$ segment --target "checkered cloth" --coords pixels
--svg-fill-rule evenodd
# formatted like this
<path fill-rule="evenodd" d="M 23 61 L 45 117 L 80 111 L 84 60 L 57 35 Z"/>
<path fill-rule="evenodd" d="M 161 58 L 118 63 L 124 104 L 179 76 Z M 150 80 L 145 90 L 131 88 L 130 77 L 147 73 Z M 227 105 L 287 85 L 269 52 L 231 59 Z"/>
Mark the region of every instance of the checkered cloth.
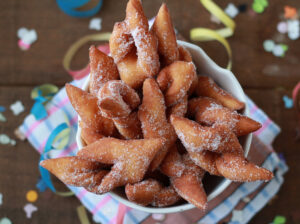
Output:
<path fill-rule="evenodd" d="M 265 150 L 250 150 L 250 154 L 255 151 L 262 151 L 266 152 L 264 155 L 254 156 L 256 158 L 264 158 L 261 162 L 263 166 L 275 172 L 275 178 L 271 181 L 267 183 L 259 182 L 238 184 L 234 183 L 218 197 L 210 202 L 206 213 L 202 214 L 199 210 L 195 209 L 181 213 L 169 214 L 165 221 L 167 223 L 174 218 L 181 223 L 187 223 L 191 221 L 191 216 L 194 222 L 203 223 L 207 224 L 211 223 L 215 223 L 227 217 L 228 218 L 233 210 L 241 203 L 243 198 L 252 194 L 259 189 L 253 198 L 238 210 L 243 212 L 243 220 L 234 223 L 246 223 L 276 194 L 283 182 L 283 174 L 287 171 L 287 167 L 283 161 L 279 159 L 277 155 L 270 146 L 272 142 L 280 131 L 279 127 L 269 119 L 267 115 L 262 111 L 249 99 L 247 102 L 250 107 L 251 117 L 262 123 L 263 127 L 254 134 L 258 138 L 254 138 L 253 143 L 260 141 L 258 148 Z M 77 147 L 75 139 L 75 135 L 77 128 L 77 115 L 70 103 L 66 94 L 65 87 L 58 92 L 46 106 L 48 117 L 38 122 L 32 114 L 28 115 L 19 129 L 39 153 L 42 153 L 48 138 L 54 128 L 68 119 L 71 131 L 71 138 L 67 147 L 54 155 L 58 157 L 76 155 Z M 68 186 L 75 194 L 84 206 L 94 215 L 94 219 L 98 220 L 102 223 L 116 223 L 119 218 L 118 213 L 122 205 L 108 194 L 101 195 L 97 195 L 90 193 L 83 188 Z M 143 223 L 153 223 L 150 214 L 126 207 L 123 223 L 130 224 Z M 86 79 L 84 79 L 70 83 L 81 88 Z M 190 218 L 183 219 L 188 216 Z M 253 161 L 258 162 L 254 159 Z"/>

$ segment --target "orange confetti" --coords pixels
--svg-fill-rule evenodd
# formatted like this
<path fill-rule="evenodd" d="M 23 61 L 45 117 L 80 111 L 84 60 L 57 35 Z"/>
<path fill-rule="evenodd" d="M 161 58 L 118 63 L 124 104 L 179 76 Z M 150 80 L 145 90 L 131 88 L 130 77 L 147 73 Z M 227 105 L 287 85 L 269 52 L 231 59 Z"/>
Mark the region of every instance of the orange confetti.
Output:
<path fill-rule="evenodd" d="M 37 192 L 35 190 L 32 190 L 28 191 L 26 195 L 26 199 L 30 202 L 35 202 L 37 200 L 38 196 Z"/>
<path fill-rule="evenodd" d="M 287 6 L 285 6 L 284 9 L 284 17 L 287 19 L 295 19 L 293 18 L 297 17 L 297 9 L 293 7 Z"/>

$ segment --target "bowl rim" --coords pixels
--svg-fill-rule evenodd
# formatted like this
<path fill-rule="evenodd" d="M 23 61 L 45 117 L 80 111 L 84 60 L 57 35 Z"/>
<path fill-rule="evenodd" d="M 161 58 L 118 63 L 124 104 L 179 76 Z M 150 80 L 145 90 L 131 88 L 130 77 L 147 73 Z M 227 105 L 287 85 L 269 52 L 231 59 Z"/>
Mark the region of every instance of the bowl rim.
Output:
<path fill-rule="evenodd" d="M 245 107 L 243 115 L 249 116 L 250 115 L 249 111 L 249 107 L 246 102 L 246 96 L 240 84 L 233 73 L 226 69 L 222 68 L 213 61 L 199 46 L 183 41 L 177 40 L 178 45 L 186 47 L 189 51 L 192 49 L 200 54 L 210 67 L 222 74 L 234 84 L 239 91 L 240 95 L 235 95 L 236 98 L 245 103 Z M 171 213 L 180 212 L 192 209 L 196 207 L 188 202 L 184 204 L 180 205 L 173 206 L 160 208 L 148 207 L 137 204 L 126 199 L 111 191 L 112 192 L 108 192 L 113 198 L 127 206 L 144 212 L 153 213 Z M 208 202 L 209 201 L 216 197 L 226 189 L 233 181 L 224 178 L 216 187 L 207 197 Z M 246 139 L 243 146 L 245 154 L 246 158 L 249 152 L 252 139 L 252 132 L 246 136 Z M 76 133 L 76 142 L 79 150 L 84 147 L 81 137 L 81 129 L 79 125 Z M 90 75 L 88 75 L 82 87 L 83 90 L 87 90 L 89 85 Z M 80 118 L 78 114 L 78 124 L 79 124 Z"/>

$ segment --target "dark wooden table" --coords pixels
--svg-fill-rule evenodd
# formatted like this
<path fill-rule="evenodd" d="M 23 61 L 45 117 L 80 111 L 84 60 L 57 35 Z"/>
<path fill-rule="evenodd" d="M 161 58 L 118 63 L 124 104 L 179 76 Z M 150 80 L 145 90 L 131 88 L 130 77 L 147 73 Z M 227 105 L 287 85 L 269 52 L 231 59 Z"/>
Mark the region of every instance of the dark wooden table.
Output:
<path fill-rule="evenodd" d="M 277 198 L 254 217 L 251 223 L 270 223 L 276 215 L 283 215 L 287 217 L 288 223 L 300 223 L 300 177 L 300 157 L 299 144 L 295 140 L 296 119 L 294 110 L 285 108 L 281 97 L 286 94 L 290 96 L 292 89 L 300 79 L 300 68 L 299 64 L 300 50 L 300 40 L 292 41 L 285 36 L 282 43 L 286 43 L 289 47 L 285 57 L 281 58 L 276 57 L 264 51 L 262 44 L 265 39 L 280 38 L 276 29 L 277 23 L 281 20 L 284 5 L 288 4 L 300 9 L 300 2 L 289 0 L 271 0 L 269 6 L 263 14 L 251 16 L 247 12 L 238 15 L 235 19 L 237 26 L 235 35 L 229 39 L 233 52 L 233 71 L 249 96 L 282 128 L 282 132 L 274 142 L 274 146 L 277 151 L 283 153 L 290 168 L 285 177 L 285 182 L 279 193 Z M 30 92 L 34 86 L 46 83 L 52 83 L 61 87 L 72 78 L 62 68 L 62 59 L 69 46 L 81 37 L 87 34 L 97 33 L 88 29 L 89 19 L 83 19 L 73 18 L 60 11 L 54 0 L 32 0 L 28 1 L 10 0 L 1 0 L 0 7 L 0 104 L 7 108 L 17 100 L 21 100 L 27 109 L 20 116 L 14 116 L 9 109 L 4 113 L 8 121 L 0 124 L 0 133 L 6 133 L 12 138 L 14 129 L 21 123 L 33 104 L 30 98 Z M 76 207 L 80 205 L 79 201 L 75 198 L 64 198 L 46 193 L 40 194 L 37 203 L 38 210 L 31 219 L 26 219 L 23 207 L 26 203 L 25 195 L 28 190 L 34 189 L 39 176 L 38 167 L 38 155 L 28 142 L 17 141 L 17 145 L 13 147 L 0 145 L 0 191 L 3 195 L 3 203 L 0 207 L 0 217 L 8 216 L 15 224 L 24 223 L 79 223 L 76 213 Z M 210 21 L 210 14 L 200 5 L 199 0 L 168 0 L 167 4 L 171 12 L 174 24 L 180 33 L 188 40 L 190 28 L 201 26 L 213 28 L 218 26 Z M 103 8 L 97 16 L 103 18 L 102 31 L 111 31 L 114 23 L 123 19 L 125 14 L 126 0 L 104 0 Z M 38 36 L 38 41 L 34 43 L 29 51 L 21 51 L 17 45 L 17 30 L 22 26 L 36 29 Z M 226 52 L 220 44 L 216 42 L 198 43 L 220 66 L 225 66 L 227 62 Z M 78 52 L 72 65 L 74 69 L 82 68 L 88 61 L 88 44 Z M 148 17 L 154 16 L 162 1 L 158 0 L 144 0 L 144 7 Z M 253 1 L 235 0 L 235 5 L 245 3 L 250 7 Z M 266 67 L 277 67 L 272 74 L 266 74 Z M 220 3 L 223 9 L 230 1 L 226 0 Z"/>

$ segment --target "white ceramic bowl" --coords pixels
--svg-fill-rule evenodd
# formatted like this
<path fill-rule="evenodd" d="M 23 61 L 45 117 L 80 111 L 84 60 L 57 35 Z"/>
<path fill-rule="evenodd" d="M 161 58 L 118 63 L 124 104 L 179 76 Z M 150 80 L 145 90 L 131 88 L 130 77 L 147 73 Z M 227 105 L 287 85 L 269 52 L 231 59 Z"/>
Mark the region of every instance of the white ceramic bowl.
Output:
<path fill-rule="evenodd" d="M 224 69 L 220 67 L 208 57 L 204 51 L 199 47 L 193 44 L 182 41 L 178 41 L 178 44 L 183 46 L 188 49 L 192 56 L 195 65 L 197 69 L 197 73 L 201 75 L 205 75 L 209 76 L 224 89 L 229 92 L 235 97 L 241 101 L 246 103 L 246 97 L 242 88 L 234 75 L 231 71 Z M 135 209 L 150 213 L 170 213 L 179 212 L 195 208 L 195 206 L 189 203 L 171 206 L 163 208 L 145 207 L 132 202 L 128 201 L 124 192 L 119 189 L 110 192 L 110 195 L 125 205 Z M 227 188 L 231 181 L 227 179 L 218 177 L 219 178 L 219 182 L 216 186 L 212 187 L 214 189 L 208 189 L 211 191 L 208 195 L 208 201 L 213 199 Z M 245 156 L 247 156 L 249 151 L 252 138 L 251 133 L 242 139 L 243 147 L 245 152 Z M 77 132 L 76 139 L 79 150 L 84 147 L 81 137 L 81 130 L 79 126 Z M 83 87 L 84 90 L 88 90 L 89 82 L 89 77 L 88 77 Z M 247 104 L 242 114 L 249 116 L 249 109 Z"/>

